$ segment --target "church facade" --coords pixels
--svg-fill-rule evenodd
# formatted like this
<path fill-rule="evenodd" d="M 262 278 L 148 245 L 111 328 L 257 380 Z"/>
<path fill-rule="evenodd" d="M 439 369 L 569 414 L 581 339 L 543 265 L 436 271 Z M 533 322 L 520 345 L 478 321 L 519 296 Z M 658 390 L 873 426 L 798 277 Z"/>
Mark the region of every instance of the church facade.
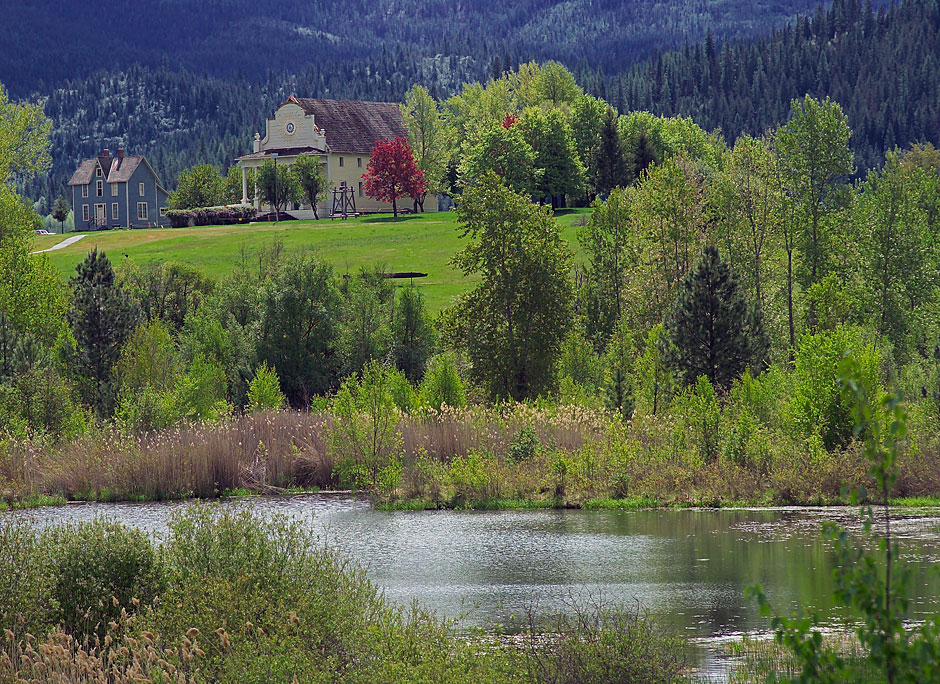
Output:
<path fill-rule="evenodd" d="M 391 212 L 391 204 L 365 196 L 363 176 L 366 170 L 375 141 L 407 136 L 398 103 L 313 99 L 290 96 L 266 121 L 265 135 L 255 134 L 252 153 L 239 157 L 238 162 L 242 170 L 242 204 L 249 204 L 247 170 L 259 168 L 268 159 L 276 159 L 276 163 L 290 165 L 301 154 L 317 156 L 324 167 L 328 188 L 347 186 L 355 196 L 356 209 L 361 212 Z M 320 217 L 329 216 L 334 194 L 328 189 L 325 200 L 317 207 Z M 302 219 L 312 215 L 311 207 L 301 204 L 298 208 L 288 206 L 288 212 Z M 256 190 L 254 204 L 260 210 L 259 194 Z M 430 200 L 425 207 L 436 207 L 436 202 Z"/>

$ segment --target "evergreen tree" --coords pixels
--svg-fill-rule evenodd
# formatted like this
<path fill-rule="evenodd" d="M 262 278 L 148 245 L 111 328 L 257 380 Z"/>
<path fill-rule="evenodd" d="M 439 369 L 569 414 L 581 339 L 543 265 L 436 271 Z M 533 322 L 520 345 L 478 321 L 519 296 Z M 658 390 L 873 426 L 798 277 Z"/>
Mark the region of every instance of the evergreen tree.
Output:
<path fill-rule="evenodd" d="M 60 233 L 64 233 L 64 222 L 68 217 L 71 208 L 65 198 L 60 196 L 56 201 L 52 211 L 52 218 L 60 222 Z"/>
<path fill-rule="evenodd" d="M 78 266 L 76 275 L 71 278 L 72 298 L 66 317 L 72 331 L 75 343 L 66 349 L 66 358 L 70 372 L 75 376 L 82 399 L 101 417 L 107 417 L 112 413 L 114 398 L 114 368 L 119 359 L 123 344 L 133 331 L 138 319 L 138 309 L 128 295 L 115 281 L 114 271 L 106 255 L 95 248 Z"/>
<path fill-rule="evenodd" d="M 608 108 L 604 116 L 600 133 L 600 141 L 594 161 L 594 171 L 596 178 L 596 189 L 598 193 L 609 194 L 614 187 L 625 187 L 632 179 L 632 170 L 628 168 L 624 147 L 620 137 L 616 113 L 612 108 Z"/>
<path fill-rule="evenodd" d="M 715 388 L 727 390 L 749 365 L 755 350 L 751 337 L 762 335 L 762 331 L 751 329 L 760 322 L 753 315 L 740 287 L 736 276 L 714 246 L 709 245 L 704 250 L 700 259 L 684 280 L 668 321 L 668 333 L 675 348 L 674 361 L 677 370 L 687 385 L 694 385 L 699 376 L 706 376 Z"/>
<path fill-rule="evenodd" d="M 644 172 L 655 160 L 655 150 L 648 137 L 645 131 L 639 134 L 635 147 L 632 151 L 632 161 L 634 178 L 640 178 Z"/>

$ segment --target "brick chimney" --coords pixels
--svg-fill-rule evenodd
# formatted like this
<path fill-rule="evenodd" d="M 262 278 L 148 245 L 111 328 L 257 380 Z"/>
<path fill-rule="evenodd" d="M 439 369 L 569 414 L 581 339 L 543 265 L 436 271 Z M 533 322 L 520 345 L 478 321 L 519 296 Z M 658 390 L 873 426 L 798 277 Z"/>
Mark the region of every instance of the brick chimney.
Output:
<path fill-rule="evenodd" d="M 117 158 L 120 160 L 124 158 L 124 154 L 125 152 L 124 148 L 118 148 L 117 153 Z"/>
<path fill-rule="evenodd" d="M 108 148 L 104 148 L 102 151 L 102 157 L 107 158 L 109 157 L 110 152 Z"/>

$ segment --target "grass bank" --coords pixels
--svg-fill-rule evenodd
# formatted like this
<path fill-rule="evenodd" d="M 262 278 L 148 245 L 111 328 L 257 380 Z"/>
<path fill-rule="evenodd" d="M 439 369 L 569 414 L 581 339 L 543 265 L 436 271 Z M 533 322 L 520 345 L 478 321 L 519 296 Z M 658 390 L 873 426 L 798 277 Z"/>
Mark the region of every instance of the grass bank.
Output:
<path fill-rule="evenodd" d="M 328 220 L 144 230 L 114 230 L 88 233 L 84 240 L 47 255 L 65 278 L 73 274 L 77 264 L 95 247 L 105 251 L 116 265 L 125 258 L 141 265 L 152 262 L 177 262 L 194 266 L 205 274 L 217 279 L 229 274 L 245 253 L 253 255 L 270 246 L 275 238 L 282 240 L 285 250 L 318 249 L 339 273 L 354 272 L 361 267 L 382 264 L 390 271 L 427 271 L 428 277 L 415 282 L 425 296 L 429 310 L 435 314 L 473 283 L 450 265 L 449 260 L 462 246 L 454 211 L 398 217 L 378 215 L 345 220 Z M 563 235 L 575 250 L 579 249 L 576 235 L 581 216 L 591 210 L 562 210 L 557 217 Z M 61 242 L 64 236 L 36 236 L 35 249 L 44 249 Z"/>

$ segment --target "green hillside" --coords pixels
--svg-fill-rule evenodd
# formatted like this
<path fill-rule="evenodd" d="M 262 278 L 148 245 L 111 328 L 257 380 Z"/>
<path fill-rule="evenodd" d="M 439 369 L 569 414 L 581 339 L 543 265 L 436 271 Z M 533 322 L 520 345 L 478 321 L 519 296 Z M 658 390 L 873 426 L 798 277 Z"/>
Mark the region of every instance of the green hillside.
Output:
<path fill-rule="evenodd" d="M 154 261 L 186 263 L 215 278 L 226 276 L 246 255 L 250 262 L 263 250 L 272 246 L 277 239 L 281 240 L 286 253 L 308 249 L 319 250 L 339 273 L 356 271 L 362 266 L 382 264 L 387 271 L 417 271 L 429 273 L 428 277 L 414 282 L 424 293 L 429 307 L 434 313 L 442 309 L 471 282 L 449 264 L 450 259 L 462 246 L 455 213 L 447 212 L 395 218 L 382 215 L 339 221 L 327 220 L 153 230 L 117 230 L 89 233 L 83 240 L 48 255 L 66 279 L 88 252 L 96 246 L 107 254 L 115 265 L 127 257 L 139 265 Z M 558 214 L 563 234 L 576 251 L 577 224 L 586 210 L 571 210 Z M 46 249 L 60 242 L 64 235 L 36 237 L 36 249 Z"/>

